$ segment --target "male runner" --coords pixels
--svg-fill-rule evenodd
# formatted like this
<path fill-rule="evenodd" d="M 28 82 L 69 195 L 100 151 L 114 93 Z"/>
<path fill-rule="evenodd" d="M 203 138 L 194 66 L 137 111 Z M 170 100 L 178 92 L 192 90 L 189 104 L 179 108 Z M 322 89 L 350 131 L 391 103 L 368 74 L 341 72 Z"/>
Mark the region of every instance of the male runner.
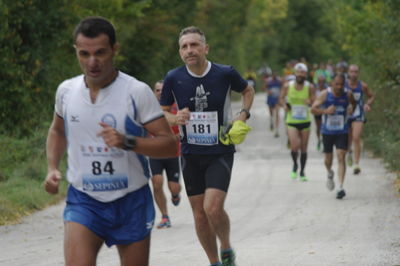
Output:
<path fill-rule="evenodd" d="M 317 115 L 323 115 L 322 129 L 325 158 L 325 165 L 328 172 L 327 187 L 329 190 L 333 190 L 335 186 L 333 178 L 334 178 L 334 173 L 332 169 L 333 153 L 333 148 L 335 145 L 337 154 L 338 166 L 338 170 L 339 188 L 336 194 L 336 199 L 342 199 L 346 194 L 343 187 L 346 169 L 345 157 L 348 146 L 348 113 L 352 113 L 356 105 L 354 98 L 351 92 L 344 89 L 345 78 L 343 74 L 336 74 L 332 82 L 332 88 L 329 88 L 321 93 L 313 104 L 312 107 L 312 112 Z"/>
<path fill-rule="evenodd" d="M 174 206 L 178 206 L 180 202 L 180 195 L 181 187 L 179 182 L 180 176 L 180 172 L 179 151 L 180 147 L 178 144 L 178 152 L 175 157 L 170 158 L 160 159 L 156 159 L 150 158 L 150 164 L 152 175 L 152 182 L 155 201 L 157 205 L 160 210 L 162 217 L 160 222 L 156 227 L 160 229 L 163 228 L 167 228 L 171 227 L 171 223 L 170 218 L 168 214 L 167 202 L 165 194 L 163 188 L 163 171 L 165 170 L 168 182 L 168 187 L 171 194 L 171 201 Z M 160 100 L 163 84 L 162 80 L 155 83 L 154 88 L 154 93 L 157 99 Z M 179 130 L 177 125 L 170 127 L 175 135 L 179 135 Z M 173 104 L 171 111 L 176 114 L 177 110 L 176 104 Z"/>
<path fill-rule="evenodd" d="M 307 181 L 307 178 L 305 174 L 305 168 L 307 157 L 307 149 L 309 136 L 310 132 L 311 118 L 309 107 L 313 101 L 315 96 L 315 89 L 312 83 L 308 82 L 306 79 L 308 70 L 306 65 L 302 63 L 295 64 L 295 70 L 296 80 L 286 83 L 283 87 L 280 98 L 280 103 L 286 112 L 286 122 L 288 129 L 288 133 L 293 164 L 291 175 L 292 180 L 297 178 L 298 163 L 297 160 L 299 151 L 301 152 L 300 157 L 300 181 Z M 286 95 L 287 97 L 287 103 L 286 100 Z"/>
<path fill-rule="evenodd" d="M 229 218 L 224 208 L 224 204 L 230 181 L 235 149 L 234 145 L 225 145 L 220 142 L 218 136 L 220 131 L 224 131 L 232 121 L 230 101 L 230 93 L 232 89 L 242 94 L 242 108 L 235 119 L 246 121 L 250 116 L 250 110 L 254 96 L 254 89 L 230 66 L 212 63 L 206 59 L 209 49 L 204 34 L 199 28 L 192 26 L 182 30 L 179 36 L 179 53 L 185 65 L 168 72 L 165 79 L 161 99 L 161 105 L 169 121 L 174 121 L 181 127 L 182 161 L 182 169 L 186 190 L 192 209 L 198 238 L 212 265 L 221 265 L 218 254 L 217 237 L 220 242 L 222 265 L 234 265 L 235 257 L 230 240 L 230 225 Z M 176 102 L 179 110 L 176 115 L 170 113 L 171 105 Z"/>
<path fill-rule="evenodd" d="M 114 28 L 109 21 L 100 17 L 89 17 L 82 20 L 74 30 L 74 46 L 83 74 L 62 82 L 57 89 L 54 117 L 48 133 L 46 151 L 47 149 L 48 173 L 45 180 L 45 190 L 51 194 L 57 194 L 61 175 L 58 167 L 66 149 L 68 154 L 68 164 L 67 179 L 70 184 L 68 189 L 64 213 L 65 229 L 64 244 L 65 266 L 85 265 L 95 265 L 98 253 L 104 242 L 107 246 L 116 245 L 120 256 L 121 265 L 148 265 L 151 229 L 154 221 L 154 205 L 148 182 L 150 177 L 148 161 L 144 155 L 154 157 L 170 157 L 175 155 L 177 151 L 176 139 L 172 134 L 158 102 L 147 85 L 116 69 L 112 63 L 118 47 Z M 146 130 L 152 134 L 153 138 L 145 138 Z"/>
<path fill-rule="evenodd" d="M 350 123 L 351 128 L 349 132 L 349 153 L 347 158 L 349 166 L 353 165 L 352 149 L 352 145 L 354 142 L 354 174 L 359 174 L 361 171 L 360 165 L 361 147 L 361 137 L 363 129 L 364 123 L 366 122 L 365 113 L 371 111 L 371 106 L 375 98 L 374 94 L 365 82 L 363 82 L 358 79 L 359 73 L 359 67 L 353 64 L 349 66 L 348 75 L 348 79 L 345 83 L 345 88 L 352 92 L 357 103 L 357 105 L 354 112 L 350 118 Z M 364 105 L 364 94 L 368 97 L 367 101 Z"/>
<path fill-rule="evenodd" d="M 280 92 L 282 85 L 282 83 L 279 77 L 277 76 L 275 71 L 272 72 L 272 77 L 267 80 L 265 84 L 265 90 L 267 94 L 267 96 L 266 103 L 267 103 L 270 115 L 270 127 L 271 131 L 275 130 L 275 134 L 274 135 L 275 137 L 279 137 L 279 112 L 280 108 L 279 101 Z"/>

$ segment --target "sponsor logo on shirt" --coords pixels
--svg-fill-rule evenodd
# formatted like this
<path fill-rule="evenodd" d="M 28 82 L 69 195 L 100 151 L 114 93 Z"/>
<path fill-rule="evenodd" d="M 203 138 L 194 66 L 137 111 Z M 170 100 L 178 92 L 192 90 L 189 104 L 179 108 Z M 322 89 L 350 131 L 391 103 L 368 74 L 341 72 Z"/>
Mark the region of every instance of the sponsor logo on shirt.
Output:
<path fill-rule="evenodd" d="M 110 126 L 111 127 L 116 128 L 116 118 L 111 114 L 107 113 L 106 115 L 105 113 L 101 119 L 102 122 Z"/>

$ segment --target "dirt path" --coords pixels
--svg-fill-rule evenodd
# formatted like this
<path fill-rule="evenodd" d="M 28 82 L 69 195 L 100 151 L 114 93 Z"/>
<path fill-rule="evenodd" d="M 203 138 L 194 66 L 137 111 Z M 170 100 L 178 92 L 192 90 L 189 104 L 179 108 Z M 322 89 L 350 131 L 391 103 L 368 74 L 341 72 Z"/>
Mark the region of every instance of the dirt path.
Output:
<path fill-rule="evenodd" d="M 310 182 L 303 183 L 289 179 L 291 164 L 289 152 L 286 148 L 286 138 L 282 127 L 280 138 L 274 138 L 272 133 L 267 129 L 268 122 L 264 102 L 264 95 L 257 95 L 252 113 L 250 124 L 253 128 L 244 144 L 238 146 L 230 191 L 226 205 L 232 224 L 232 242 L 237 252 L 239 266 L 294 265 L 400 265 L 400 200 L 393 187 L 394 176 L 386 172 L 379 160 L 370 158 L 364 154 L 361 163 L 363 174 L 356 176 L 348 171 L 345 187 L 348 195 L 341 201 L 335 199 L 335 192 L 330 192 L 325 188 L 326 174 L 321 153 L 315 150 L 315 136 L 313 130 L 309 150 L 309 156 L 306 172 Z M 61 216 L 64 205 L 63 203 L 30 216 L 17 225 L 0 227 L 0 265 L 8 266 L 37 265 L 63 265 L 62 243 L 63 239 L 63 227 Z M 173 225 L 170 229 L 162 230 L 154 229 L 152 236 L 151 266 L 204 266 L 208 264 L 206 257 L 196 239 L 191 211 L 185 196 L 178 209 L 169 205 Z M 116 248 L 102 248 L 97 265 L 119 265 Z"/>

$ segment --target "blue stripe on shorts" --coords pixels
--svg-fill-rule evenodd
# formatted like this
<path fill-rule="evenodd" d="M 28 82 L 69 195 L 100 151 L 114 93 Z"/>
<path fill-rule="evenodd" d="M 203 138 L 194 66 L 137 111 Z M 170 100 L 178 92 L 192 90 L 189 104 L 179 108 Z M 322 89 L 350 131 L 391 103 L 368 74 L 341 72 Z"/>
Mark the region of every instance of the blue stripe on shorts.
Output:
<path fill-rule="evenodd" d="M 118 244 L 128 244 L 140 241 L 150 235 L 154 222 L 155 212 L 152 195 L 149 186 L 146 185 L 139 189 L 128 194 L 121 198 L 111 202 L 101 202 L 94 199 L 86 194 L 76 189 L 71 185 L 69 185 L 66 202 L 67 204 L 64 211 L 64 221 L 76 222 L 85 226 L 105 241 L 106 245 L 110 246 Z"/>

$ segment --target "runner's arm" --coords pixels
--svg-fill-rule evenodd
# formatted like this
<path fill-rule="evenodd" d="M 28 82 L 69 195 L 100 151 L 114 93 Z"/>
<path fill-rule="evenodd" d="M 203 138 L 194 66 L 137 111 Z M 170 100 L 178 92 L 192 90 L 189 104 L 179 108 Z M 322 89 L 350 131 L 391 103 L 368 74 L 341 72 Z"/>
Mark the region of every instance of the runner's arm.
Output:
<path fill-rule="evenodd" d="M 161 106 L 161 107 L 168 122 L 171 126 L 180 125 L 186 125 L 187 120 L 191 119 L 190 118 L 190 112 L 188 108 L 186 107 L 180 110 L 178 110 L 176 114 L 174 114 L 170 112 L 171 106 Z"/>
<path fill-rule="evenodd" d="M 349 90 L 348 95 L 349 100 L 351 107 L 350 114 L 354 113 L 354 112 L 356 108 L 357 104 L 354 97 L 353 93 L 350 91 Z"/>
<path fill-rule="evenodd" d="M 282 87 L 281 93 L 280 95 L 279 102 L 280 106 L 284 108 L 286 112 L 287 110 L 287 108 L 285 98 L 287 94 L 288 90 L 288 84 L 286 81 Z"/>
<path fill-rule="evenodd" d="M 139 137 L 135 136 L 135 143 L 132 149 L 135 153 L 141 154 L 153 158 L 166 158 L 175 157 L 177 150 L 177 139 L 172 132 L 164 116 L 145 124 L 144 127 L 153 137 L 149 138 L 145 137 Z M 125 148 L 125 144 L 126 136 L 125 136 L 112 127 L 111 127 L 105 123 L 101 122 L 102 129 L 97 135 L 103 138 L 105 143 L 110 147 Z"/>
<path fill-rule="evenodd" d="M 45 180 L 44 185 L 46 191 L 51 194 L 55 194 L 58 192 L 58 188 L 61 177 L 61 174 L 59 170 L 59 165 L 63 155 L 66 149 L 67 144 L 66 140 L 65 131 L 64 120 L 54 112 L 53 120 L 48 133 L 46 144 L 46 152 L 48 168 L 48 172 Z"/>
<path fill-rule="evenodd" d="M 242 110 L 244 109 L 248 111 L 249 112 L 253 102 L 255 92 L 253 87 L 248 85 L 241 93 L 242 95 Z M 240 112 L 238 119 L 239 119 L 245 122 L 248 118 L 247 117 L 247 113 L 243 111 L 244 112 Z"/>
<path fill-rule="evenodd" d="M 321 115 L 326 113 L 326 110 L 324 109 L 320 109 L 320 107 L 324 102 L 326 98 L 327 92 L 326 90 L 322 92 L 321 93 L 316 99 L 313 103 L 311 108 L 311 112 L 315 115 Z"/>
<path fill-rule="evenodd" d="M 314 85 L 311 82 L 310 84 L 309 97 L 308 102 L 306 102 L 307 105 L 312 106 L 312 104 L 315 100 L 316 96 L 316 92 L 315 94 L 316 89 Z"/>
<path fill-rule="evenodd" d="M 368 99 L 364 106 L 364 108 L 366 111 L 370 111 L 372 103 L 373 103 L 375 99 L 375 95 L 372 91 L 368 86 L 366 83 L 362 82 L 362 86 L 363 92 L 367 95 Z"/>

